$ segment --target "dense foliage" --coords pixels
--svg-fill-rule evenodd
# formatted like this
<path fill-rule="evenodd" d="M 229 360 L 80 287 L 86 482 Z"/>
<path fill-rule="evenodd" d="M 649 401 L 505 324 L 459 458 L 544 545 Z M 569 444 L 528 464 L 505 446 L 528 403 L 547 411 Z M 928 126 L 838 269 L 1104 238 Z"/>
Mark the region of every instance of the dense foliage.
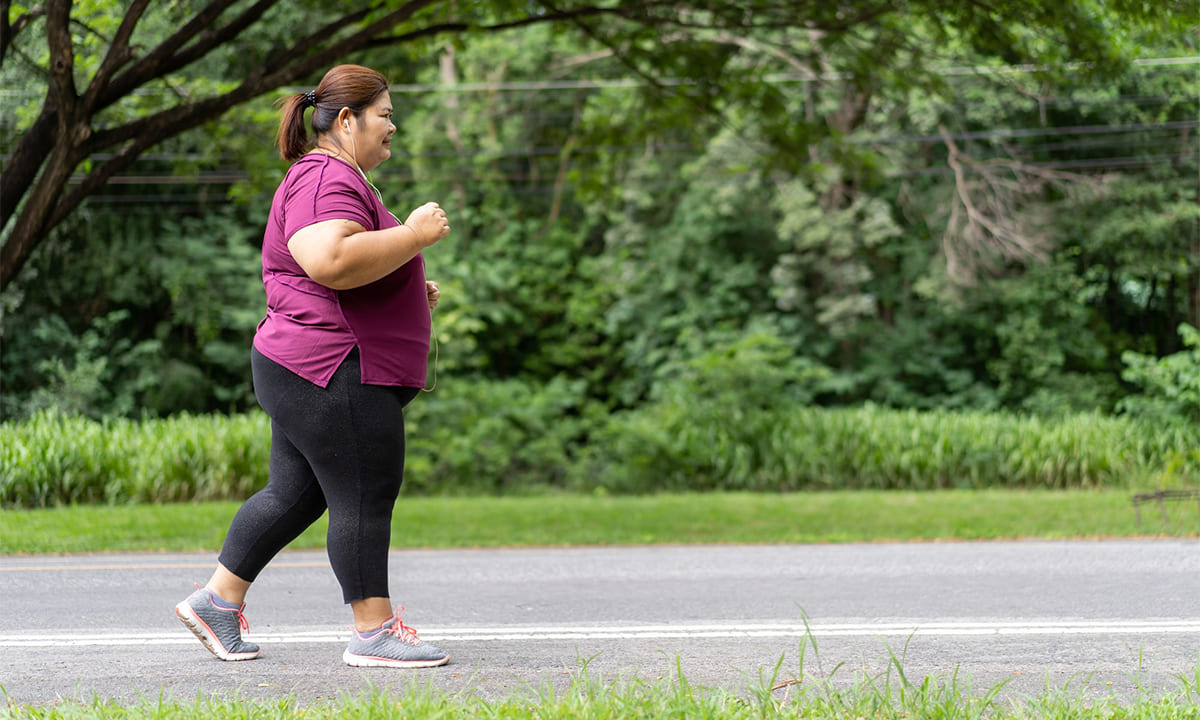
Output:
<path fill-rule="evenodd" d="M 558 469 L 564 452 L 602 467 L 615 442 L 635 454 L 658 442 L 669 459 L 679 443 L 719 442 L 681 421 L 720 406 L 743 421 L 747 442 L 775 442 L 753 428 L 775 414 L 804 419 L 798 408 L 863 404 L 912 410 L 1010 411 L 1089 424 L 1120 412 L 1169 424 L 1199 418 L 1200 208 L 1197 204 L 1197 54 L 1194 14 L 1127 24 L 1122 3 L 1034 3 L 1094 13 L 1095 27 L 1077 29 L 1091 53 L 1102 44 L 1112 52 L 1085 65 L 1044 31 L 1053 19 L 1031 11 L 1026 27 L 964 16 L 880 16 L 841 34 L 765 28 L 675 55 L 625 26 L 616 34 L 565 32 L 549 24 L 351 56 L 391 76 L 404 147 L 372 177 L 390 205 L 402 209 L 435 198 L 448 208 L 455 232 L 426 255 L 444 296 L 436 317 L 438 388 L 413 406 L 414 427 L 452 408 L 459 421 L 418 434 L 443 450 L 413 457 L 418 478 L 500 468 L 495 481 Z M 265 97 L 242 105 L 218 121 L 162 142 L 55 228 L 3 294 L 0 418 L 18 419 L 49 408 L 101 418 L 246 411 L 254 406 L 247 350 L 263 305 L 257 256 L 267 204 L 284 167 L 270 149 L 276 114 Z M 2 71 L 11 113 L 0 114 L 0 142 L 8 153 L 38 110 L 40 79 L 23 73 L 40 59 L 14 45 Z M 240 59 L 235 47 L 109 112 L 113 122 L 158 108 L 164 94 L 225 87 Z M 721 56 L 721 87 L 662 81 L 699 75 L 714 54 Z M 77 2 L 99 20 L 103 6 Z"/>

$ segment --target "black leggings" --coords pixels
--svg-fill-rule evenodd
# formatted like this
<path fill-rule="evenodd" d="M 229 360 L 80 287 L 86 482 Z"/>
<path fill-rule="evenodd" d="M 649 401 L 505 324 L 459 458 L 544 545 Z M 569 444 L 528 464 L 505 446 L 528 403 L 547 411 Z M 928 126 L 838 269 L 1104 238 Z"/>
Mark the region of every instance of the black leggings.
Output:
<path fill-rule="evenodd" d="M 234 517 L 219 558 L 221 565 L 243 580 L 254 581 L 267 562 L 329 509 L 327 552 L 346 603 L 370 597 L 388 597 L 388 563 L 392 510 L 401 486 L 405 453 L 403 409 L 419 392 L 419 388 L 361 385 L 358 352 L 354 350 L 338 369 L 326 389 L 318 387 L 252 349 L 252 371 L 256 397 L 271 419 L 272 437 L 268 485 L 245 502 Z"/>

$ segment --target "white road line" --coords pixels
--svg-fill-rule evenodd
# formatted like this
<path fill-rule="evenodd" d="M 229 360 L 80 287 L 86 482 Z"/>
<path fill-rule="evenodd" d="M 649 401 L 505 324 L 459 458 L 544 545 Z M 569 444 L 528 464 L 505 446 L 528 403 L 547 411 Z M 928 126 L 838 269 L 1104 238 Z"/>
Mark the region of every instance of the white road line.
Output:
<path fill-rule="evenodd" d="M 191 569 L 195 568 L 210 569 L 214 566 L 212 562 L 189 562 L 187 563 L 136 563 L 77 565 L 64 564 L 60 565 L 53 564 L 6 566 L 0 566 L 0 573 L 35 572 L 67 572 L 105 570 L 151 570 L 174 569 Z M 271 567 L 314 568 L 328 566 L 328 561 L 273 561 Z"/>
<path fill-rule="evenodd" d="M 678 639 L 798 638 L 811 634 L 815 637 L 874 636 L 880 637 L 989 636 L 1007 635 L 1022 636 L 1188 634 L 1200 634 L 1200 619 L 1137 621 L 1126 620 L 993 622 L 919 622 L 824 624 L 743 624 L 595 626 L 428 627 L 420 632 L 422 638 L 431 641 L 546 641 L 592 639 L 625 640 Z M 178 632 L 94 633 L 74 637 L 50 636 L 35 633 L 17 634 L 0 634 L 0 647 L 120 646 L 125 645 L 179 645 L 197 642 L 191 634 L 182 629 Z M 332 629 L 247 634 L 245 639 L 261 644 L 302 643 L 342 643 L 348 640 L 348 629 Z"/>

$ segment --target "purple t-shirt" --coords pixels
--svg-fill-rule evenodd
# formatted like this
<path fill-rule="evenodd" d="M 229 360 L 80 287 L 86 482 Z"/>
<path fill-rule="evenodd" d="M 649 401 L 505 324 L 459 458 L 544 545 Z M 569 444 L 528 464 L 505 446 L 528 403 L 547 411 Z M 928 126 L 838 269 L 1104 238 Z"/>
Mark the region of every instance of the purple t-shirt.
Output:
<path fill-rule="evenodd" d="M 299 229 L 321 221 L 339 219 L 355 221 L 369 231 L 399 226 L 353 165 L 321 153 L 310 153 L 293 163 L 275 194 L 262 247 L 263 278 L 267 301 L 267 314 L 258 326 L 253 345 L 260 353 L 321 387 L 326 387 L 335 371 L 356 345 L 358 349 L 363 384 L 421 387 L 425 386 L 431 327 L 431 318 L 425 285 L 424 262 L 421 254 L 384 278 L 359 288 L 337 291 L 310 279 L 288 251 L 287 240 Z"/>

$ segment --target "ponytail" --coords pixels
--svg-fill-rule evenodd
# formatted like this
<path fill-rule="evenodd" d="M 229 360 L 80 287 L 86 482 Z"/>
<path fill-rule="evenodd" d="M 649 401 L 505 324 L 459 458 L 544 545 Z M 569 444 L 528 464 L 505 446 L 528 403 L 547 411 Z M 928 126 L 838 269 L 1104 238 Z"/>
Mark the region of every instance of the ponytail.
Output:
<path fill-rule="evenodd" d="M 281 118 L 278 133 L 278 145 L 281 156 L 287 161 L 292 162 L 300 158 L 308 149 L 308 138 L 304 120 L 305 111 L 309 105 L 310 95 L 306 93 L 298 93 L 280 99 L 278 104 L 282 106 Z"/>

